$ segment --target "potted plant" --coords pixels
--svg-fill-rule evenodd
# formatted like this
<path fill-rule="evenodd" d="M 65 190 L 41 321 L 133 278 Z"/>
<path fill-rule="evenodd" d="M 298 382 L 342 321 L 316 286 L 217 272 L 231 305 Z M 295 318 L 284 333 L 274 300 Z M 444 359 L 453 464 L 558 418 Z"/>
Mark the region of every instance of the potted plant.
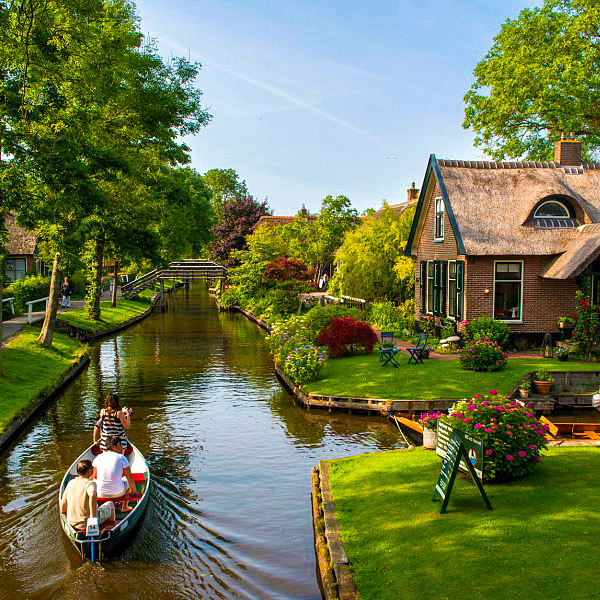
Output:
<path fill-rule="evenodd" d="M 564 347 L 560 346 L 557 348 L 556 355 L 558 360 L 562 362 L 564 362 L 568 361 L 569 355 L 569 350 Z"/>
<path fill-rule="evenodd" d="M 530 381 L 525 381 L 520 384 L 519 389 L 520 397 L 523 398 L 528 398 L 531 390 L 532 385 Z"/>
<path fill-rule="evenodd" d="M 423 447 L 429 449 L 435 449 L 437 442 L 437 423 L 441 415 L 441 411 L 430 413 L 423 413 L 421 417 L 421 422 L 423 426 Z"/>
<path fill-rule="evenodd" d="M 534 373 L 534 384 L 536 392 L 542 394 L 546 395 L 549 393 L 551 386 L 554 381 L 552 377 L 546 370 L 540 370 Z"/>

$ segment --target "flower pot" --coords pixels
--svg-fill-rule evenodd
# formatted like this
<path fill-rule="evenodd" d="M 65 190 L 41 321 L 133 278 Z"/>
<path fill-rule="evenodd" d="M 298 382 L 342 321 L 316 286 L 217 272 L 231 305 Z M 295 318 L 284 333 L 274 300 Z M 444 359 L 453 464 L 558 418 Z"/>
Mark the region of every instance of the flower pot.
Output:
<path fill-rule="evenodd" d="M 549 394 L 552 383 L 551 381 L 533 381 L 537 393 L 546 395 Z"/>
<path fill-rule="evenodd" d="M 426 350 L 422 352 L 421 355 L 422 358 L 427 359 L 429 358 L 430 352 L 429 350 Z"/>
<path fill-rule="evenodd" d="M 437 432 L 432 430 L 424 429 L 423 432 L 423 447 L 429 449 L 435 449 L 437 442 Z"/>
<path fill-rule="evenodd" d="M 528 398 L 529 396 L 530 391 L 529 390 L 519 389 L 519 393 L 521 398 Z"/>

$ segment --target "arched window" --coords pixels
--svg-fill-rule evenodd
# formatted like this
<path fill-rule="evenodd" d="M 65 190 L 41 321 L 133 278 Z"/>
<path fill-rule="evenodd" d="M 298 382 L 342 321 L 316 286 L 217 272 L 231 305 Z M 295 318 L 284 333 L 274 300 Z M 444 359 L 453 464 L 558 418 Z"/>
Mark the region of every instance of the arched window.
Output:
<path fill-rule="evenodd" d="M 561 199 L 555 198 L 549 198 L 540 204 L 535 210 L 533 216 L 533 225 L 537 227 L 546 228 L 576 228 L 578 224 L 572 209 L 566 202 Z"/>

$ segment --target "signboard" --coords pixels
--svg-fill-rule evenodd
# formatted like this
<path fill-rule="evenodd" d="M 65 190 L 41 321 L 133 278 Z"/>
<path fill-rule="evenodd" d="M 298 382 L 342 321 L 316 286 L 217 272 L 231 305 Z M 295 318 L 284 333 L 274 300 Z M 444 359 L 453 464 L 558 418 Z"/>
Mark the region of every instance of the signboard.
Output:
<path fill-rule="evenodd" d="M 483 478 L 483 456 L 484 450 L 483 445 L 483 441 L 464 432 L 456 431 L 464 446 L 469 457 L 469 461 L 472 465 L 481 481 Z M 437 441 L 436 452 L 441 458 L 445 458 L 447 453 L 451 437 L 454 430 L 450 425 L 438 420 L 437 429 Z M 465 460 L 461 458 L 459 469 L 466 474 L 471 474 Z"/>
<path fill-rule="evenodd" d="M 488 509 L 492 511 L 492 507 L 485 493 L 481 480 L 483 457 L 483 444 L 481 440 L 454 429 L 442 422 L 438 421 L 438 446 L 436 450 L 439 456 L 443 456 L 442 466 L 433 497 L 433 501 L 437 500 L 438 494 L 442 501 L 440 513 L 445 513 L 458 470 L 463 468 L 471 476 L 484 500 Z M 440 430 L 442 430 L 443 439 L 440 452 Z M 479 468 L 475 468 L 478 462 L 482 463 Z"/>

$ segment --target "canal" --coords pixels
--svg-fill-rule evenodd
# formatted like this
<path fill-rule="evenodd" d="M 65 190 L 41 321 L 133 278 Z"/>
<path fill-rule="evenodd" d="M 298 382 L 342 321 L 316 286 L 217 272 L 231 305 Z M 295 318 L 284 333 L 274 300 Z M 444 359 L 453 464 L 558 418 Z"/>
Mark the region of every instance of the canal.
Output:
<path fill-rule="evenodd" d="M 320 460 L 400 447 L 397 432 L 381 418 L 306 410 L 297 405 L 275 377 L 263 332 L 239 314 L 219 313 L 201 284 L 173 295 L 168 313 L 156 312 L 140 324 L 92 346 L 90 366 L 0 460 L 0 599 L 98 599 L 283 598 L 320 599 L 315 571 L 310 500 L 310 468 Z M 117 389 L 124 404 L 134 409 L 130 438 L 148 458 L 154 479 L 149 509 L 137 533 L 117 555 L 100 565 L 84 563 L 62 533 L 57 515 L 57 490 L 65 470 L 92 440 L 92 431 L 104 394 Z"/>

